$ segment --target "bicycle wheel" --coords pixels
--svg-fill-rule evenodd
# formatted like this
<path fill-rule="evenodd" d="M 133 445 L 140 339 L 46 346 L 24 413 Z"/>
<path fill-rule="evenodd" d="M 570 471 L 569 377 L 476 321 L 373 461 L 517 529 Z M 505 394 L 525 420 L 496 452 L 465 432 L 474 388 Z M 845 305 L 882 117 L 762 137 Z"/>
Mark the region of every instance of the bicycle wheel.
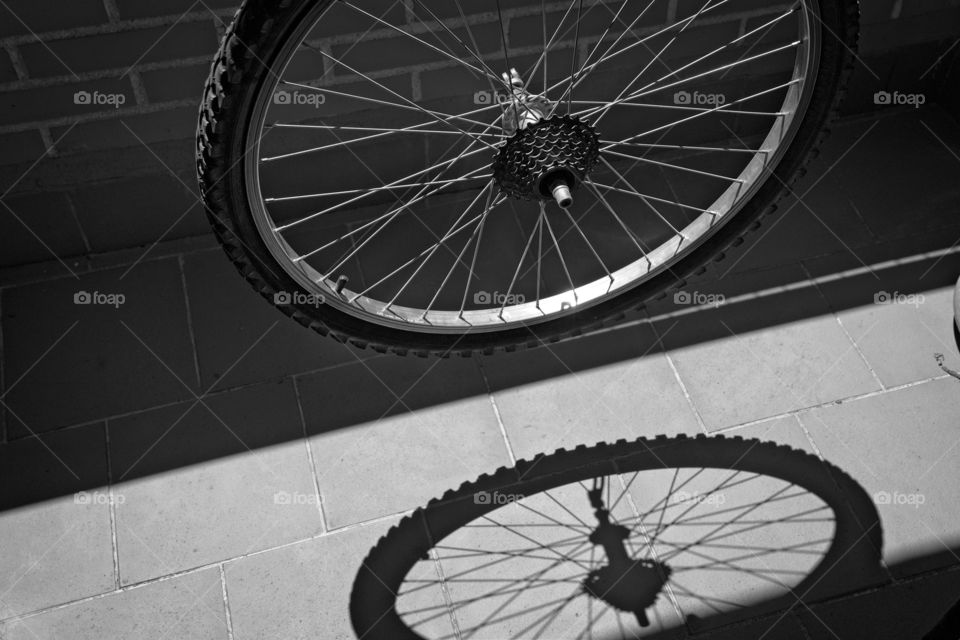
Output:
<path fill-rule="evenodd" d="M 465 484 L 406 517 L 374 546 L 356 576 L 351 597 L 351 619 L 357 635 L 365 640 L 431 638 L 626 638 L 706 617 L 729 618 L 744 609 L 770 611 L 818 597 L 833 587 L 828 575 L 879 569 L 882 539 L 877 512 L 868 495 L 846 474 L 811 455 L 776 444 L 738 438 L 661 438 L 624 441 L 540 456 Z"/>
<path fill-rule="evenodd" d="M 198 173 L 212 225 L 234 263 L 257 290 L 297 321 L 344 342 L 402 353 L 463 353 L 535 345 L 599 326 L 701 273 L 775 208 L 776 199 L 810 161 L 840 98 L 857 40 L 857 0 L 796 0 L 779 5 L 753 0 L 703 0 L 678 5 L 667 1 L 529 0 L 375 2 L 371 0 L 246 0 L 225 37 L 206 86 L 198 130 Z"/>

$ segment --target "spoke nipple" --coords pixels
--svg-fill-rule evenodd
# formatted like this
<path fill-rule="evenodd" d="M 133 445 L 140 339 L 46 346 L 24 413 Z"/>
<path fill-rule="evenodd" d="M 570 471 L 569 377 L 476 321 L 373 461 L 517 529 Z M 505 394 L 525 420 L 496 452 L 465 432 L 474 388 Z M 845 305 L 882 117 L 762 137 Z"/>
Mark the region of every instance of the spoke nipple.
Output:
<path fill-rule="evenodd" d="M 559 206 L 564 209 L 570 207 L 572 203 L 572 195 L 569 187 L 566 182 L 562 180 L 557 180 L 551 187 L 551 193 Z"/>
<path fill-rule="evenodd" d="M 342 291 L 345 287 L 349 280 L 348 276 L 342 274 L 338 278 L 335 286 L 335 290 L 338 295 L 342 293 Z"/>

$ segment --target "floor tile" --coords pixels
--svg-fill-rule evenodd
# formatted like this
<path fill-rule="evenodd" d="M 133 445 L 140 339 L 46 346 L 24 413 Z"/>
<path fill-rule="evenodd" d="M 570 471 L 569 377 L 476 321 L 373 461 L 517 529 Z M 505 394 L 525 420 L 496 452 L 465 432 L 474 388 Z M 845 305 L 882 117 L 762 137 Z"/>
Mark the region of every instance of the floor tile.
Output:
<path fill-rule="evenodd" d="M 198 353 L 199 364 L 204 388 L 240 385 L 349 362 L 377 355 L 372 352 L 343 345 L 307 329 L 274 308 L 243 279 L 220 249 L 185 256 L 184 268 Z"/>
<path fill-rule="evenodd" d="M 875 290 L 876 302 L 839 312 L 839 318 L 878 377 L 888 387 L 930 378 L 942 374 L 935 357 L 937 353 L 945 355 L 944 364 L 955 369 L 960 368 L 960 357 L 953 336 L 953 287 L 916 291 L 916 278 L 903 275 L 894 280 L 886 279 L 877 284 L 869 275 L 856 279 L 862 290 Z M 828 290 L 828 295 L 840 295 L 838 284 Z M 904 285 L 898 287 L 897 280 Z"/>
<path fill-rule="evenodd" d="M 115 585 L 110 523 L 106 452 L 102 423 L 44 435 L 42 440 L 30 438 L 0 445 L 0 519 L 0 619 L 108 591 Z"/>
<path fill-rule="evenodd" d="M 113 415 L 187 398 L 197 383 L 179 270 L 175 259 L 142 263 L 128 273 L 123 269 L 81 274 L 79 280 L 68 278 L 3 290 L 4 371 L 8 394 L 5 401 L 19 419 L 8 415 L 8 432 L 12 438 Z M 75 295 L 80 301 L 87 300 L 89 304 L 75 304 Z"/>
<path fill-rule="evenodd" d="M 349 617 L 350 585 L 369 550 L 394 522 L 390 521 L 362 526 L 230 562 L 224 567 L 235 640 L 252 640 L 264 638 L 304 639 L 322 637 L 326 640 L 355 640 Z"/>
<path fill-rule="evenodd" d="M 930 552 L 932 565 L 955 564 L 957 558 L 935 554 L 960 543 L 956 528 L 958 499 L 957 476 L 960 471 L 960 435 L 955 428 L 960 422 L 960 380 L 943 379 L 803 413 L 801 419 L 824 458 L 847 472 L 873 497 L 881 517 L 884 537 L 884 557 L 889 565 L 914 555 Z M 909 566 L 915 572 L 925 569 L 922 562 Z"/>
<path fill-rule="evenodd" d="M 124 499 L 117 506 L 117 535 L 122 583 L 128 584 L 217 561 L 314 535 L 322 530 L 320 511 L 291 382 L 242 389 L 207 398 L 205 406 L 176 405 L 115 420 L 109 422 L 111 458 L 117 484 L 114 491 Z"/>
<path fill-rule="evenodd" d="M 108 483 L 107 449 L 105 429 L 102 422 L 11 441 L 0 445 L 0 512 L 56 498 L 71 496 L 77 492 L 104 486 Z"/>
<path fill-rule="evenodd" d="M 506 447 L 475 361 L 462 359 L 429 359 L 385 358 L 306 376 L 298 382 L 328 524 L 334 528 L 414 508 L 446 490 L 509 462 Z"/>
<path fill-rule="evenodd" d="M 32 617 L 0 623 L 0 635 L 6 640 L 125 640 L 133 638 L 174 638 L 186 640 L 226 640 L 228 636 L 219 570 L 213 568 L 156 582 L 40 614 Z"/>
<path fill-rule="evenodd" d="M 759 299 L 726 304 L 710 310 L 657 323 L 676 368 L 708 430 L 715 430 L 878 389 L 879 385 L 835 318 L 827 312 L 826 304 L 815 289 L 804 288 Z M 766 323 L 770 328 L 756 331 L 757 321 Z M 674 328 L 667 334 L 668 322 L 676 322 Z"/>
<path fill-rule="evenodd" d="M 661 434 L 696 433 L 700 431 L 696 418 L 667 360 L 658 348 L 652 329 L 646 325 L 586 337 L 532 351 L 484 358 L 483 365 L 511 445 L 517 458 L 527 458 L 559 448 Z"/>

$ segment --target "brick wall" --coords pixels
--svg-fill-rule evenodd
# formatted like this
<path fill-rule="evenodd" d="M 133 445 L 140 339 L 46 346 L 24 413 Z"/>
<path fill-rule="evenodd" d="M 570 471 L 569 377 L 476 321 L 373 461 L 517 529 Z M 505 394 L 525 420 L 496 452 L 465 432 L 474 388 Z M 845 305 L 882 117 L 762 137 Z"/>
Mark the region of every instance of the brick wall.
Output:
<path fill-rule="evenodd" d="M 208 232 L 194 193 L 193 142 L 197 100 L 220 35 L 235 11 L 234 0 L 73 0 L 58 3 L 42 0 L 7 0 L 0 8 L 0 195 L 0 267 L 103 252 Z M 960 29 L 960 0 L 869 0 L 864 3 L 862 56 L 871 72 L 861 72 L 856 89 L 863 96 L 916 77 L 942 54 Z M 445 65 L 424 66 L 415 49 L 397 44 L 404 37 L 383 29 L 379 39 L 363 45 L 370 48 L 366 72 L 388 64 L 391 82 L 407 83 L 413 95 L 429 98 L 460 89 L 449 84 Z M 539 10 L 539 1 L 501 0 L 512 46 L 522 47 L 526 21 Z M 745 26 L 779 2 L 737 2 L 738 10 L 717 18 L 711 29 L 743 33 Z M 312 35 L 317 46 L 334 52 L 351 42 L 357 25 L 345 17 L 342 23 L 330 23 Z M 657 0 L 650 13 L 651 25 L 696 10 L 694 0 Z M 497 29 L 495 14 L 487 13 L 469 17 L 477 34 Z M 400 0 L 386 17 L 400 23 L 411 20 L 406 0 Z M 917 52 L 910 60 L 887 52 L 904 47 Z M 868 100 L 854 96 L 856 108 L 872 108 Z M 440 18 L 460 19 L 455 7 Z M 566 2 L 552 2 L 553 9 L 562 9 Z"/>

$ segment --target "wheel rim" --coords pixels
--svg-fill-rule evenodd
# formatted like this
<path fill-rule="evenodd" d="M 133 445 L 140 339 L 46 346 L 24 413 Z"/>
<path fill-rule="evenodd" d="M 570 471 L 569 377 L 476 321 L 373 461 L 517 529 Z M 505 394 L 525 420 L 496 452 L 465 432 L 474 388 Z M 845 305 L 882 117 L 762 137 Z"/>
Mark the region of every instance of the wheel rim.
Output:
<path fill-rule="evenodd" d="M 685 48 L 680 62 L 664 57 L 686 38 L 695 43 L 710 20 L 742 0 L 707 0 L 697 11 L 662 24 L 639 27 L 664 0 L 650 0 L 630 15 L 627 1 L 610 6 L 573 0 L 550 14 L 540 2 L 545 46 L 519 75 L 523 86 L 516 89 L 507 72 L 524 50 L 502 42 L 511 38 L 503 27 L 534 16 L 506 13 L 493 1 L 488 23 L 471 25 L 456 17 L 439 20 L 434 5 L 417 0 L 409 24 L 394 24 L 349 1 L 316 6 L 292 31 L 271 66 L 282 71 L 265 77 L 257 94 L 246 140 L 251 141 L 244 162 L 245 187 L 257 229 L 270 253 L 303 290 L 283 293 L 280 302 L 327 305 L 373 324 L 410 331 L 453 334 L 507 330 L 555 319 L 606 301 L 674 266 L 731 219 L 771 175 L 802 122 L 816 77 L 819 29 L 814 3 L 803 0 L 755 18 L 733 39 Z M 526 200 L 508 193 L 494 175 L 495 156 L 511 141 L 569 113 L 599 132 L 600 156 L 589 174 L 571 177 L 573 207 L 562 208 L 547 194 Z M 463 95 L 427 99 L 360 68 L 367 38 L 388 33 L 431 55 L 478 88 L 473 97 L 490 95 L 490 103 L 463 107 Z M 335 10 L 366 19 L 371 28 L 350 46 L 315 38 Z M 325 167 L 353 164 L 349 188 L 318 188 L 290 176 L 324 176 Z M 385 171 L 378 162 L 392 152 L 398 156 L 419 145 L 428 149 L 426 168 L 401 159 Z M 475 54 L 480 25 L 499 32 L 500 52 Z M 593 33 L 578 27 L 600 11 L 608 12 Z M 322 60 L 326 71 L 303 70 L 302 55 Z M 543 111 L 539 119 L 518 130 L 521 119 Z M 622 63 L 633 73 L 611 84 Z M 745 81 L 759 67 L 764 83 Z M 378 127 L 380 115 L 401 120 Z M 569 65 L 557 80 L 558 59 Z M 549 167 L 537 165 L 539 180 Z"/>

